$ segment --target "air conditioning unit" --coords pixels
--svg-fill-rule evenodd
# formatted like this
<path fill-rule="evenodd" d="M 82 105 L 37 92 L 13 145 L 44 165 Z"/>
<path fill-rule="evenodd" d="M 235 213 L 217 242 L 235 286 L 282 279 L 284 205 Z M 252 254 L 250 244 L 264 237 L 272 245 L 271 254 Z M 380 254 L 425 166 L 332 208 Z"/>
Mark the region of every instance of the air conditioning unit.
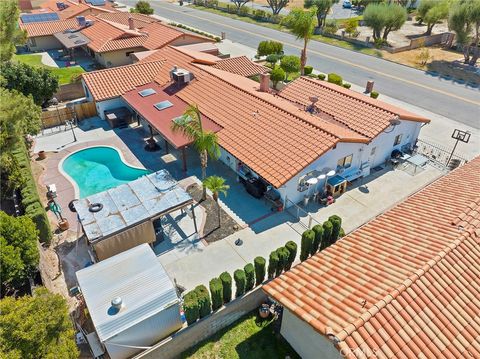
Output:
<path fill-rule="evenodd" d="M 192 81 L 194 77 L 192 73 L 187 70 L 179 68 L 175 65 L 172 70 L 170 72 L 170 76 L 171 80 L 177 84 L 182 85 L 187 84 Z"/>

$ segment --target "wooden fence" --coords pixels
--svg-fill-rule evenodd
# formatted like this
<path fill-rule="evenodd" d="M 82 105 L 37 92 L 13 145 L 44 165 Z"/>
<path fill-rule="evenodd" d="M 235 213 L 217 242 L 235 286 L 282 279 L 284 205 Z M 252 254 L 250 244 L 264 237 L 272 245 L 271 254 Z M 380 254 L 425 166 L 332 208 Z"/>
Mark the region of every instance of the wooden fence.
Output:
<path fill-rule="evenodd" d="M 96 106 L 94 102 L 84 103 L 75 105 L 71 108 L 63 107 L 55 108 L 48 111 L 42 112 L 42 128 L 45 129 L 58 126 L 64 125 L 68 121 L 76 120 L 78 121 L 87 118 L 92 117 L 97 115 Z"/>

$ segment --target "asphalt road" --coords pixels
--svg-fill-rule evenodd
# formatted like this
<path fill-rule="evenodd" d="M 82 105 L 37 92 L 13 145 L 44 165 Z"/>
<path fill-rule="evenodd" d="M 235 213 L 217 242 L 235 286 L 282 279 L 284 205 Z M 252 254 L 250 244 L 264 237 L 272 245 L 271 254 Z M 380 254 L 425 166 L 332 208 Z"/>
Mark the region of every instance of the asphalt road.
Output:
<path fill-rule="evenodd" d="M 308 50 L 308 64 L 318 70 L 326 73 L 333 72 L 340 74 L 345 81 L 360 85 L 366 84 L 367 80 L 375 80 L 375 91 L 422 108 L 476 128 L 480 128 L 480 88 L 476 89 L 428 75 L 422 71 L 367 55 L 315 41 L 311 41 Z M 181 23 L 214 34 L 225 32 L 228 39 L 255 48 L 261 40 L 275 40 L 284 43 L 284 52 L 294 54 L 299 53 L 303 43 L 290 34 L 210 13 L 157 0 L 149 1 L 157 14 L 172 21 Z M 136 0 L 121 0 L 125 5 L 135 6 Z"/>

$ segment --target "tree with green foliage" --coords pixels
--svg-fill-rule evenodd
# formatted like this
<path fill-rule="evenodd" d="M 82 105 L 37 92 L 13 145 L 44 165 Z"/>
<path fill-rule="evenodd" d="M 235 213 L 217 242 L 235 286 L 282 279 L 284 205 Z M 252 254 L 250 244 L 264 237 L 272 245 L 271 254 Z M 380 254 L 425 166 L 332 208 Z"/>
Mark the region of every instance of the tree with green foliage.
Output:
<path fill-rule="evenodd" d="M 277 253 L 278 259 L 276 271 L 275 275 L 278 277 L 288 265 L 289 252 L 285 247 L 281 247 L 277 249 Z"/>
<path fill-rule="evenodd" d="M 255 285 L 259 285 L 263 282 L 265 278 L 266 262 L 265 258 L 259 256 L 254 259 L 255 275 Z"/>
<path fill-rule="evenodd" d="M 212 310 L 214 311 L 223 306 L 223 287 L 221 279 L 217 278 L 212 278 L 209 283 L 209 287 L 211 295 L 212 303 Z"/>
<path fill-rule="evenodd" d="M 220 156 L 220 148 L 218 144 L 218 135 L 214 132 L 203 129 L 202 116 L 197 105 L 190 104 L 187 108 L 182 116 L 172 121 L 171 130 L 175 133 L 180 133 L 193 142 L 193 146 L 200 155 L 201 175 L 202 182 L 206 177 L 206 170 L 209 156 L 216 159 Z M 202 200 L 206 200 L 206 187 L 204 184 L 203 189 Z"/>
<path fill-rule="evenodd" d="M 212 305 L 210 296 L 209 292 L 205 286 L 203 285 L 199 285 L 194 289 L 195 291 L 198 299 L 199 311 L 199 317 L 202 318 L 210 314 L 211 312 Z"/>
<path fill-rule="evenodd" d="M 271 72 L 270 74 L 270 78 L 272 82 L 274 89 L 277 89 L 278 83 L 285 80 L 286 76 L 286 74 L 282 67 L 276 66 L 275 66 Z"/>
<path fill-rule="evenodd" d="M 300 258 L 301 261 L 305 261 L 309 256 L 310 255 L 314 239 L 315 239 L 315 232 L 312 230 L 306 230 L 302 235 L 301 241 Z"/>
<path fill-rule="evenodd" d="M 269 65 L 272 69 L 276 67 L 275 66 L 279 59 L 279 56 L 276 54 L 271 54 L 267 55 L 265 60 Z"/>
<path fill-rule="evenodd" d="M 223 294 L 223 302 L 226 303 L 230 302 L 232 297 L 232 279 L 231 275 L 227 272 L 223 272 L 219 277 L 222 282 Z"/>
<path fill-rule="evenodd" d="M 289 253 L 287 263 L 285 267 L 285 271 L 290 270 L 290 269 L 293 264 L 293 263 L 295 260 L 297 252 L 297 245 L 296 243 L 292 241 L 288 241 L 285 246 Z"/>
<path fill-rule="evenodd" d="M 331 244 L 335 243 L 338 240 L 341 228 L 342 222 L 342 218 L 337 215 L 331 215 L 328 220 L 332 223 L 332 227 Z"/>
<path fill-rule="evenodd" d="M 17 23 L 19 16 L 18 1 L 14 0 L 2 0 L 0 3 L 0 61 L 3 62 L 11 59 L 16 50 L 15 45 L 23 45 L 26 40 L 26 31 L 19 28 Z"/>
<path fill-rule="evenodd" d="M 279 260 L 277 251 L 272 251 L 269 256 L 269 260 L 267 272 L 268 272 L 268 278 L 270 279 L 274 278 L 278 263 Z"/>
<path fill-rule="evenodd" d="M 339 2 L 339 0 L 304 0 L 304 7 L 308 9 L 310 9 L 314 7 L 316 8 L 316 15 L 318 24 L 318 28 L 322 28 L 325 24 L 325 20 L 333 5 Z"/>
<path fill-rule="evenodd" d="M 322 250 L 326 248 L 331 245 L 331 241 L 333 229 L 333 226 L 331 222 L 327 220 L 323 224 L 323 234 L 320 250 Z"/>
<path fill-rule="evenodd" d="M 286 79 L 288 80 L 289 76 L 293 73 L 298 73 L 298 72 L 301 68 L 301 60 L 297 56 L 291 55 L 287 55 L 289 56 L 284 56 L 280 61 L 280 67 L 282 68 L 286 75 Z"/>
<path fill-rule="evenodd" d="M 312 7 L 310 10 L 306 11 L 300 8 L 296 8 L 290 11 L 289 15 L 284 19 L 284 24 L 289 28 L 291 33 L 296 36 L 297 39 L 303 40 L 303 48 L 301 52 L 300 63 L 300 70 L 302 77 L 304 74 L 304 68 L 306 64 L 307 60 L 307 46 L 313 35 L 315 24 L 316 14 L 317 10 L 316 7 Z M 290 72 L 284 69 L 287 74 Z"/>
<path fill-rule="evenodd" d="M 150 1 L 143 0 L 139 0 L 135 5 L 135 7 L 130 9 L 130 12 L 133 13 L 138 13 L 147 15 L 151 15 L 154 14 L 154 10 L 151 6 L 149 2 Z"/>
<path fill-rule="evenodd" d="M 196 322 L 199 318 L 199 306 L 197 293 L 193 290 L 184 295 L 183 300 L 183 307 L 186 320 L 188 324 L 189 325 L 190 325 Z"/>
<path fill-rule="evenodd" d="M 0 211 L 0 256 L 2 265 L 0 267 L 0 277 L 3 285 L 7 286 L 7 290 L 25 283 L 27 279 L 35 273 L 39 260 L 39 254 L 37 246 L 38 232 L 34 224 L 31 219 L 25 216 L 15 217 L 7 215 L 4 211 Z"/>
<path fill-rule="evenodd" d="M 245 292 L 252 290 L 255 285 L 255 269 L 253 264 L 251 263 L 249 263 L 244 266 L 245 277 L 246 276 Z"/>
<path fill-rule="evenodd" d="M 319 224 L 318 224 L 314 226 L 313 227 L 312 229 L 315 234 L 311 249 L 310 254 L 313 255 L 317 252 L 322 241 L 323 235 L 323 227 Z"/>
<path fill-rule="evenodd" d="M 246 283 L 246 276 L 244 270 L 240 269 L 237 269 L 234 273 L 234 278 L 236 286 L 236 297 L 240 297 L 241 296 L 245 293 Z"/>
<path fill-rule="evenodd" d="M 417 9 L 417 18 L 419 21 L 419 23 L 425 22 L 427 25 L 427 29 L 424 35 L 431 35 L 433 27 L 441 20 L 446 19 L 448 16 L 450 4 L 450 0 L 422 0 L 419 5 Z"/>
<path fill-rule="evenodd" d="M 454 31 L 456 35 L 456 41 L 460 48 L 463 48 L 464 59 L 464 63 L 475 66 L 480 54 L 479 48 L 480 42 L 480 0 L 459 0 L 453 4 L 449 13 L 448 22 L 450 29 Z"/>
<path fill-rule="evenodd" d="M 358 20 L 354 18 L 349 18 L 351 19 L 346 20 L 345 25 L 345 31 L 349 36 L 353 36 L 357 33 L 358 21 Z"/>
<path fill-rule="evenodd" d="M 27 96 L 31 95 L 36 105 L 42 105 L 52 98 L 54 94 L 58 89 L 58 77 L 52 73 L 49 69 L 41 67 L 33 67 L 29 65 L 10 61 L 0 63 L 0 71 L 6 82 L 4 87 L 10 90 L 16 90 Z"/>
<path fill-rule="evenodd" d="M 257 48 L 257 55 L 259 56 L 278 55 L 282 54 L 283 52 L 283 45 L 281 42 L 266 40 L 260 42 Z"/>
<path fill-rule="evenodd" d="M 388 35 L 391 31 L 399 30 L 403 25 L 407 19 L 407 12 L 405 8 L 399 5 L 393 3 L 385 4 L 378 4 L 374 3 L 367 6 L 363 15 L 364 22 L 373 30 L 373 40 L 387 41 Z M 381 35 L 383 30 L 383 36 Z"/>
<path fill-rule="evenodd" d="M 213 198 L 217 205 L 218 221 L 218 227 L 221 227 L 221 210 L 220 205 L 218 201 L 219 197 L 219 193 L 221 193 L 225 196 L 227 196 L 227 191 L 229 190 L 230 186 L 226 184 L 226 182 L 224 178 L 217 176 L 210 176 L 203 180 L 203 186 L 212 192 Z"/>
<path fill-rule="evenodd" d="M 289 1 L 290 0 L 267 0 L 267 3 L 272 10 L 273 15 L 278 15 L 282 9 L 286 7 L 288 5 Z"/>
<path fill-rule="evenodd" d="M 33 296 L 24 296 L 17 299 L 13 297 L 5 297 L 0 302 L 0 345 L 0 358 L 22 358 L 26 359 L 45 358 L 57 358 L 74 359 L 78 358 L 79 353 L 75 343 L 73 326 L 69 316 L 67 304 L 64 298 L 57 294 L 53 294 L 44 288 L 39 288 L 34 291 Z"/>

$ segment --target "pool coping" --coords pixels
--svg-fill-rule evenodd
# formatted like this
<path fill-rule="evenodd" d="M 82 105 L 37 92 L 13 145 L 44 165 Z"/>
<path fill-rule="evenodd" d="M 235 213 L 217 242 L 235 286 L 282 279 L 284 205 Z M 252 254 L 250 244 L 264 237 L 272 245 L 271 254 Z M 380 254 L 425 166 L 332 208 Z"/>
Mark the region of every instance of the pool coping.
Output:
<path fill-rule="evenodd" d="M 80 199 L 80 193 L 79 188 L 76 182 L 68 173 L 63 170 L 63 164 L 66 159 L 71 156 L 78 152 L 86 150 L 91 148 L 98 147 L 107 147 L 116 150 L 119 156 L 123 163 L 127 166 L 136 169 L 149 170 L 143 166 L 138 166 L 132 165 L 128 162 L 126 160 L 121 150 L 114 146 L 106 145 L 91 145 L 76 150 L 63 157 L 59 162 L 57 168 L 60 174 L 66 178 L 72 185 L 74 189 L 75 199 Z"/>

